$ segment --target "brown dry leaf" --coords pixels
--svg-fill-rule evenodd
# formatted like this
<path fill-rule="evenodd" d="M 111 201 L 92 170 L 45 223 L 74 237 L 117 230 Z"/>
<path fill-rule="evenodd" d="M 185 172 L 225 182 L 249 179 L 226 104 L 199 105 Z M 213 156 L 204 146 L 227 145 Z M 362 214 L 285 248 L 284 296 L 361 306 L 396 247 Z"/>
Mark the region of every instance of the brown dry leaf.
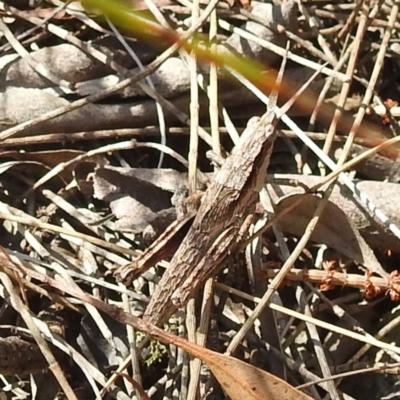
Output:
<path fill-rule="evenodd" d="M 389 249 L 393 252 L 400 253 L 400 241 L 390 231 L 362 209 L 350 191 L 346 188 L 336 185 L 330 197 L 330 201 L 333 203 L 345 214 L 372 249 L 385 252 Z M 357 190 L 367 194 L 378 208 L 384 211 L 392 223 L 399 227 L 400 221 L 398 210 L 398 205 L 400 201 L 400 185 L 395 183 L 359 180 L 355 182 Z M 297 185 L 293 185 L 293 182 L 298 182 L 309 188 L 319 183 L 321 178 L 317 176 L 309 176 L 294 174 L 285 174 L 284 181 L 280 181 L 280 176 L 268 175 L 268 190 L 274 202 L 279 203 L 282 198 L 291 195 L 304 193 L 304 188 Z M 291 211 L 290 216 L 284 218 L 284 225 L 289 229 L 291 229 L 292 214 L 297 211 Z"/>
<path fill-rule="evenodd" d="M 194 346 L 189 342 L 188 346 L 179 343 L 177 345 L 196 357 L 202 360 L 208 366 L 223 388 L 232 400 L 279 400 L 283 399 L 290 400 L 312 400 L 310 397 L 294 388 L 286 382 L 271 374 L 235 358 L 223 355 L 198 346 Z"/>
<path fill-rule="evenodd" d="M 279 400 L 283 399 L 294 400 L 311 400 L 311 398 L 275 376 L 235 358 L 217 353 L 199 346 L 180 337 L 164 331 L 162 329 L 148 323 L 143 320 L 125 312 L 117 306 L 110 305 L 80 290 L 74 288 L 64 282 L 56 280 L 24 267 L 15 265 L 0 254 L 0 267 L 20 272 L 49 285 L 99 309 L 121 323 L 131 325 L 136 329 L 148 334 L 166 344 L 172 344 L 181 348 L 193 356 L 202 360 L 211 370 L 223 388 L 232 400 Z"/>
<path fill-rule="evenodd" d="M 323 243 L 353 260 L 366 266 L 370 272 L 374 272 L 383 277 L 387 275 L 371 249 L 358 231 L 356 227 L 343 211 L 333 203 L 329 201 L 311 237 L 314 242 Z M 321 199 L 313 194 L 298 194 L 285 197 L 280 200 L 275 209 L 277 214 L 289 206 L 298 199 L 298 196 L 307 196 L 307 198 L 281 219 L 280 224 L 283 231 L 298 236 L 302 236 Z"/>
<path fill-rule="evenodd" d="M 127 232 L 141 233 L 146 229 L 150 229 L 154 236 L 158 235 L 171 223 L 176 219 L 176 212 L 171 203 L 171 199 L 172 193 L 164 190 L 149 182 L 136 177 L 129 168 L 111 168 L 97 168 L 93 180 L 94 196 L 99 199 L 109 203 L 113 214 L 117 217 L 116 229 Z"/>
<path fill-rule="evenodd" d="M 199 358 L 202 362 L 208 366 L 216 378 L 228 395 L 233 400 L 279 400 L 283 399 L 292 400 L 312 400 L 310 397 L 296 389 L 286 382 L 269 373 L 235 358 L 230 356 L 223 355 L 199 346 L 184 339 L 165 332 L 158 328 L 154 328 L 151 324 L 143 323 L 150 328 L 145 327 L 145 331 L 157 339 L 164 343 L 173 344 L 181 348 L 193 356 Z M 118 310 L 117 316 L 112 311 L 110 315 L 120 321 L 137 327 L 135 321 L 135 317 Z M 98 300 L 92 304 L 98 308 Z"/>
<path fill-rule="evenodd" d="M 187 173 L 181 172 L 172 169 L 162 168 L 164 169 L 141 168 L 123 168 L 119 167 L 107 166 L 107 169 L 110 170 L 116 171 L 126 176 L 132 176 L 155 186 L 163 190 L 171 193 L 175 193 L 183 186 L 187 186 L 188 175 Z M 201 186 L 201 182 L 198 182 L 199 190 L 203 190 L 207 187 L 204 185 Z"/>

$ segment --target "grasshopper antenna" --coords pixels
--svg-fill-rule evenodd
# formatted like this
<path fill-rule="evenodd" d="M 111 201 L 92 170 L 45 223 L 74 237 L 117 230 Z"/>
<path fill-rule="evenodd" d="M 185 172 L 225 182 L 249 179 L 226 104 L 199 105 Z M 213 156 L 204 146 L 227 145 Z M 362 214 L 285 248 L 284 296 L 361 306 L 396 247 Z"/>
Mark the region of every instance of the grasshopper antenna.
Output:
<path fill-rule="evenodd" d="M 286 114 L 291 107 L 298 98 L 318 75 L 322 72 L 323 68 L 327 66 L 328 64 L 329 63 L 324 63 L 319 69 L 314 72 L 311 76 L 301 87 L 284 105 L 280 108 L 277 114 L 278 118 L 280 119 L 282 115 Z M 269 97 L 272 97 L 272 93 L 271 96 Z"/>
<path fill-rule="evenodd" d="M 271 91 L 269 98 L 268 106 L 268 110 L 272 110 L 276 107 L 277 103 L 277 101 L 280 89 L 283 78 L 284 72 L 286 65 L 288 57 L 287 57 L 289 49 L 290 44 L 289 40 L 286 45 L 285 53 L 283 57 L 283 59 L 274 84 Z"/>

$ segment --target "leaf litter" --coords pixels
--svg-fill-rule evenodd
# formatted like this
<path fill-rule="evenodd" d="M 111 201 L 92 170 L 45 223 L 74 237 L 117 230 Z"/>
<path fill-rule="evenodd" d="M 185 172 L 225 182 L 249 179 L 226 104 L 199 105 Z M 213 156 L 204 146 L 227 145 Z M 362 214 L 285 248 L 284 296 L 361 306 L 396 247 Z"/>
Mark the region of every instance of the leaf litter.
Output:
<path fill-rule="evenodd" d="M 211 146 L 218 155 L 226 156 L 248 119 L 263 112 L 263 100 L 243 86 L 202 61 L 190 70 L 184 50 L 166 59 L 148 81 L 121 89 L 101 100 L 78 107 L 73 104 L 87 96 L 102 96 L 130 74 L 139 73 L 135 62 L 105 20 L 85 10 L 78 2 L 49 1 L 43 6 L 22 0 L 0 3 L 3 14 L 1 51 L 0 182 L 2 316 L 0 350 L 9 364 L 0 364 L 4 384 L 0 391 L 24 398 L 84 398 L 107 395 L 120 399 L 161 395 L 171 399 L 177 392 L 183 398 L 211 397 L 239 399 L 319 398 L 328 394 L 331 398 L 376 399 L 395 393 L 398 357 L 397 322 L 399 238 L 394 227 L 400 226 L 397 209 L 398 190 L 397 144 L 353 167 L 349 175 L 361 197 L 366 193 L 377 208 L 369 210 L 338 182 L 335 186 L 316 227 L 309 233 L 307 225 L 325 197 L 324 189 L 312 190 L 328 172 L 317 156 L 311 154 L 291 130 L 281 130 L 271 161 L 266 189 L 272 206 L 267 216 L 261 206 L 252 232 L 265 231 L 244 250 L 228 256 L 206 312 L 199 293 L 194 307 L 186 311 L 188 338 L 199 345 L 184 340 L 185 309 L 174 317 L 163 331 L 147 325 L 139 319 L 168 259 L 163 259 L 126 288 L 115 281 L 111 272 L 137 258 L 179 215 L 174 196 L 180 189 L 201 192 L 213 178 L 211 162 L 204 156 Z M 278 68 L 287 40 L 292 44 L 285 78 L 301 86 L 321 63 L 328 64 L 295 106 L 291 116 L 326 153 L 340 164 L 356 114 L 365 109 L 350 154 L 351 158 L 397 134 L 399 88 L 395 84 L 400 65 L 396 45 L 399 27 L 392 21 L 397 5 L 386 2 L 382 7 L 368 3 L 367 10 L 350 2 L 337 5 L 289 2 L 272 4 L 219 4 L 213 17 L 219 28 L 214 27 L 219 48 L 229 48 L 265 63 L 267 75 Z M 232 351 L 236 336 L 278 273 L 305 233 L 310 234 L 273 298 L 269 309 L 265 309 Z M 155 46 L 122 30 L 121 34 L 145 67 L 167 48 L 167 42 Z M 154 3 L 174 28 L 187 24 L 191 3 Z M 159 145 L 160 124 L 155 101 L 163 106 L 167 144 Z M 307 124 L 325 85 L 324 94 L 315 124 Z M 202 361 L 204 367 L 195 369 L 183 350 Z M 191 105 L 198 104 L 198 127 L 185 127 L 195 120 Z M 198 80 L 200 89 L 196 100 L 189 94 Z M 356 59 L 348 61 L 350 45 L 356 48 Z M 197 130 L 204 142 L 189 143 Z M 46 116 L 61 108 L 63 113 L 49 120 Z M 157 169 L 160 152 L 166 154 L 161 168 Z M 274 222 L 272 231 L 262 221 L 266 218 Z M 347 110 L 339 119 L 336 106 Z M 379 72 L 381 81 L 369 79 Z M 196 158 L 188 149 L 195 144 Z M 146 2 L 136 8 L 148 10 Z M 31 382 L 22 378 L 33 373 Z M 138 331 L 153 336 L 145 339 Z"/>

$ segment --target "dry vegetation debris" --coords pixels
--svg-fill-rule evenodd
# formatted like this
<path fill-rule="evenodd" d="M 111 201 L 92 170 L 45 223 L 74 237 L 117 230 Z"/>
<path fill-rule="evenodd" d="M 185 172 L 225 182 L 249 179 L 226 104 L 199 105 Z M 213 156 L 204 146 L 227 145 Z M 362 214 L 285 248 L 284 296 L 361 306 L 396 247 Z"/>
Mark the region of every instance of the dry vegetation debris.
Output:
<path fill-rule="evenodd" d="M 400 28 L 397 0 L 349 1 L 201 2 L 157 0 L 131 1 L 125 3 L 162 25 L 184 33 L 211 4 L 216 7 L 200 29 L 221 52 L 233 51 L 265 64 L 265 80 L 275 76 L 284 55 L 288 60 L 280 102 L 285 103 L 316 71 L 320 72 L 281 123 L 268 172 L 267 197 L 262 197 L 249 236 L 262 231 L 238 253 L 230 254 L 215 283 L 209 328 L 197 327 L 192 319 L 199 316 L 202 292 L 196 298 L 196 307 L 186 310 L 187 332 L 184 310 L 168 323 L 169 335 L 121 313 L 116 306 L 140 318 L 174 247 L 151 261 L 158 266 L 145 272 L 127 288 L 115 281 L 113 271 L 135 259 L 180 216 L 187 193 L 202 192 L 213 178 L 213 164 L 205 154 L 212 148 L 216 163 L 231 151 L 249 119 L 265 111 L 265 94 L 228 69 L 194 57 L 181 50 L 164 58 L 169 45 L 166 37 L 136 36 L 79 2 L 13 0 L 0 2 L 0 306 L 0 348 L 1 398 L 118 398 L 217 398 L 254 398 L 275 386 L 268 398 L 279 399 L 288 389 L 294 398 L 380 399 L 398 396 L 399 326 L 400 197 L 398 151 L 400 84 Z M 291 268 L 274 296 L 233 357 L 224 354 L 284 263 Z M 190 346 L 177 336 L 186 336 L 216 353 Z M 192 363 L 183 348 L 203 361 L 203 365 Z M 154 65 L 156 69 L 144 79 L 135 78 Z M 140 329 L 163 341 L 148 340 Z M 334 186 L 327 189 L 328 178 L 338 178 Z M 309 225 L 322 207 L 316 227 Z M 288 387 L 273 376 L 288 380 Z"/>

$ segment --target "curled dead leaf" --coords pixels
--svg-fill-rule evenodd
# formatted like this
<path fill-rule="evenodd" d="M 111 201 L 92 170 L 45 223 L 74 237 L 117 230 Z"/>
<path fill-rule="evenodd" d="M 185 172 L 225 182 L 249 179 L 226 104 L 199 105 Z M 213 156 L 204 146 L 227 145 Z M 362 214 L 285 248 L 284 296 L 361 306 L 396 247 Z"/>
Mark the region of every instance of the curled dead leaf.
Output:
<path fill-rule="evenodd" d="M 369 246 L 358 231 L 355 225 L 339 207 L 333 203 L 329 201 L 311 237 L 314 242 L 323 243 L 355 261 L 366 266 L 369 271 L 376 273 L 383 277 L 387 275 Z M 282 198 L 279 202 L 276 208 L 277 213 L 288 207 L 300 196 L 306 196 L 306 199 L 302 202 L 293 210 L 284 216 L 280 222 L 283 231 L 298 236 L 302 235 L 317 208 L 319 203 L 323 199 L 311 194 L 296 194 Z"/>

